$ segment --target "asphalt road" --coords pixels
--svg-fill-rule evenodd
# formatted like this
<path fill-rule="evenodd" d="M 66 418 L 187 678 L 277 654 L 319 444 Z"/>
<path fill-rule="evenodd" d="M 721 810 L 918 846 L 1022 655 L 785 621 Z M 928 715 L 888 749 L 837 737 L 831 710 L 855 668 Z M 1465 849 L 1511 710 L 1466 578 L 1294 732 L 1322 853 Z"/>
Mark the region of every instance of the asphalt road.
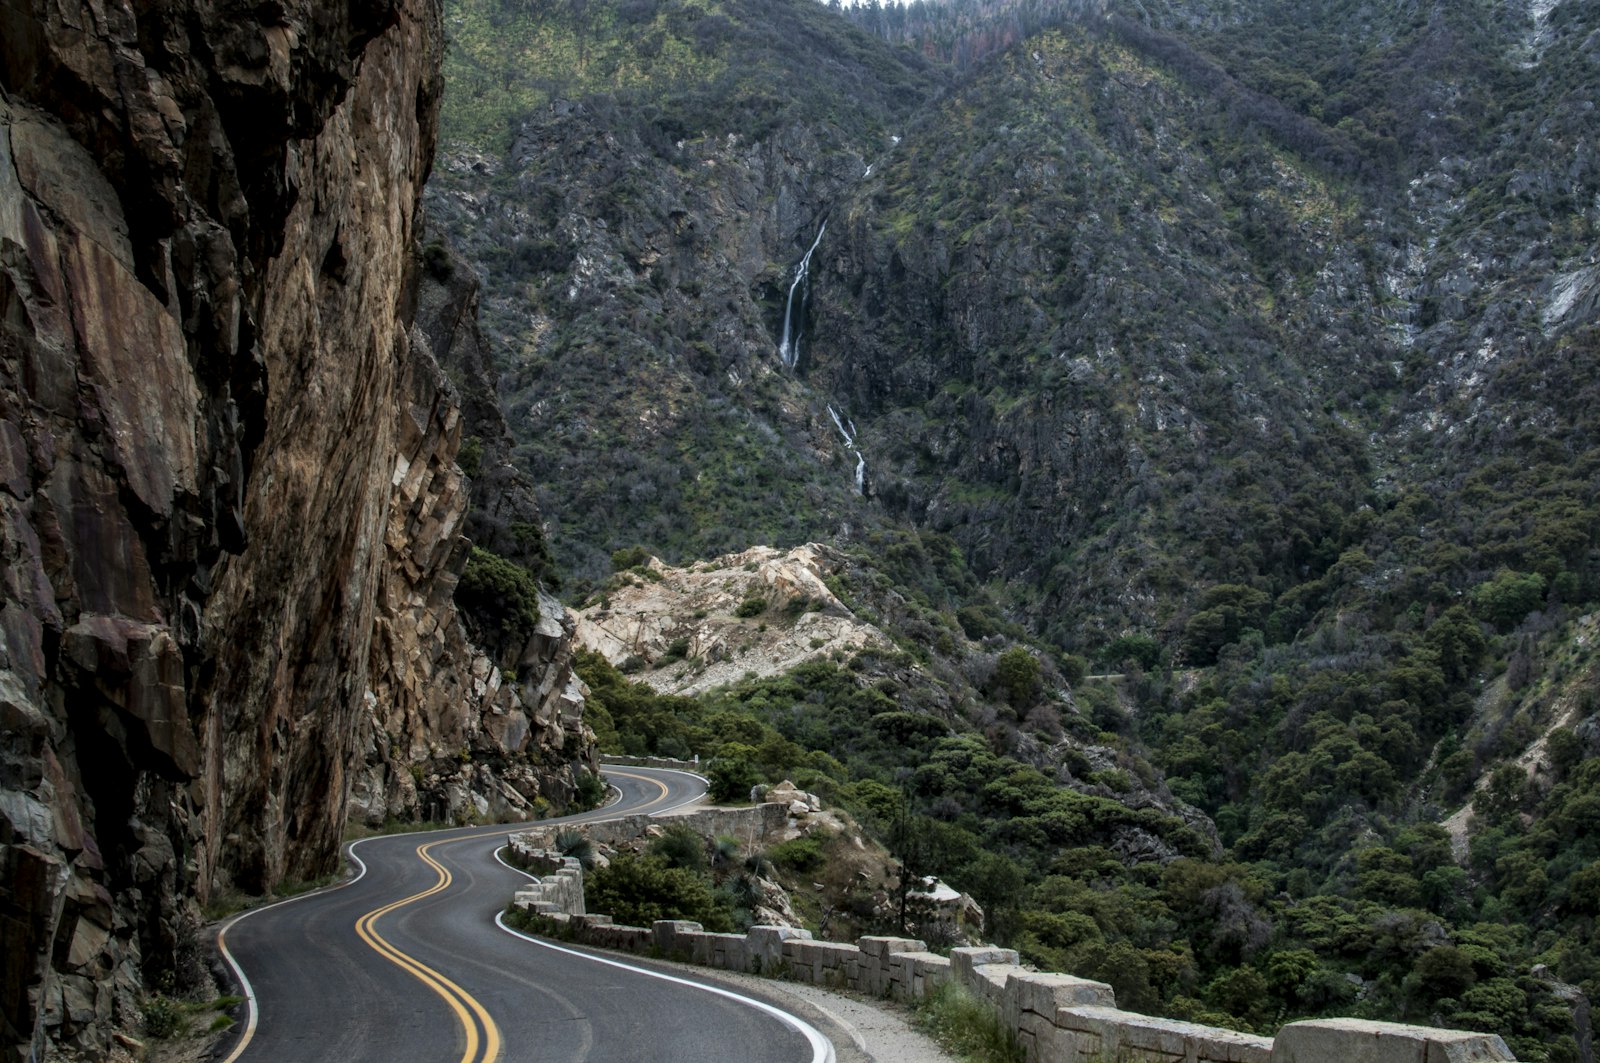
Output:
<path fill-rule="evenodd" d="M 596 1063 L 667 1063 L 722 1060 L 755 1063 L 832 1063 L 832 1045 L 805 1022 L 762 1002 L 626 962 L 533 941 L 500 927 L 495 920 L 524 876 L 495 857 L 514 825 L 365 838 L 348 848 L 358 876 L 346 884 L 240 915 L 219 932 L 219 943 L 248 986 L 250 1011 L 226 1063 L 493 1063 L 592 1061 Z M 605 771 L 623 798 L 596 812 L 542 823 L 593 820 L 669 809 L 696 799 L 705 789 L 702 781 L 683 773 L 628 767 Z"/>

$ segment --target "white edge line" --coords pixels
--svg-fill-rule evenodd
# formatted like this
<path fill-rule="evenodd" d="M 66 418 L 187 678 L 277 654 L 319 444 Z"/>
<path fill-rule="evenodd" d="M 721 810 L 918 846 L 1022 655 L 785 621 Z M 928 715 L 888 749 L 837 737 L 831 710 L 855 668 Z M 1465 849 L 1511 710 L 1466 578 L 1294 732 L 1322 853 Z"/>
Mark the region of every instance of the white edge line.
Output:
<path fill-rule="evenodd" d="M 220 1063 L 234 1063 L 249 1045 L 259 1025 L 259 1011 L 253 987 L 242 967 L 227 947 L 226 934 L 245 919 L 257 913 L 347 887 L 359 881 L 367 872 L 367 865 L 353 852 L 358 844 L 369 839 L 363 838 L 351 843 L 345 855 L 359 868 L 355 876 L 330 886 L 310 891 L 269 904 L 247 910 L 232 918 L 218 930 L 216 940 L 220 954 L 238 982 L 245 998 L 247 1017 L 245 1028 L 234 1048 Z"/>
<path fill-rule="evenodd" d="M 644 814 L 651 817 L 657 817 L 700 801 L 706 795 L 702 792 L 666 808 L 654 810 Z M 709 779 L 698 774 L 680 769 L 646 768 L 645 771 L 650 771 L 683 775 L 693 778 L 709 786 Z M 595 823 L 606 822 L 627 817 L 638 813 L 623 813 L 614 816 L 584 820 L 582 822 Z M 618 768 L 637 767 L 630 765 L 613 765 Z"/>
<path fill-rule="evenodd" d="M 811 1046 L 813 1052 L 812 1063 L 836 1063 L 836 1053 L 831 1041 L 805 1021 L 771 1004 L 718 987 L 566 948 L 546 942 L 509 927 L 503 921 L 504 913 L 497 913 L 495 923 L 502 931 L 540 947 L 589 961 L 606 965 L 649 977 L 685 986 L 730 999 L 775 1017 L 801 1034 Z"/>
<path fill-rule="evenodd" d="M 220 954 L 238 982 L 245 998 L 247 1017 L 245 1028 L 233 1050 L 220 1063 L 234 1063 L 248 1046 L 259 1026 L 259 1011 L 253 987 L 241 966 L 228 948 L 225 939 L 227 933 L 236 925 L 253 914 L 353 885 L 367 874 L 367 865 L 355 853 L 355 849 L 361 844 L 374 838 L 390 838 L 441 832 L 438 828 L 385 835 L 371 835 L 351 842 L 345 854 L 359 869 L 355 876 L 336 884 L 248 910 L 232 918 L 218 930 L 216 940 Z M 760 1008 L 771 1010 L 780 1017 L 804 1027 L 801 1031 L 810 1040 L 813 1034 L 820 1039 L 820 1034 L 793 1017 L 760 1002 L 726 993 Z M 653 768 L 648 770 L 687 775 L 709 785 L 709 780 L 695 773 L 676 769 Z M 507 863 L 500 855 L 505 847 L 500 847 L 494 854 L 497 861 L 510 869 L 537 881 L 537 877 Z M 671 807 L 651 814 L 656 815 L 677 809 L 700 799 L 703 793 Z M 638 971 L 644 970 L 594 957 L 586 957 L 597 961 Z M 507 932 L 520 937 L 527 937 L 501 924 L 497 915 L 496 922 Z M 823 1039 L 828 1048 L 827 1063 L 833 1062 L 832 1044 Z M 705 986 L 698 986 L 710 992 L 726 992 Z M 547 947 L 556 948 L 532 938 L 526 939 Z M 589 820 L 589 822 L 604 822 L 613 817 Z M 643 971 L 656 977 L 667 978 L 671 977 Z M 527 826 L 531 826 L 541 821 L 528 821 Z M 823 1063 L 820 1056 L 813 1063 Z M 617 767 L 634 767 L 630 765 L 621 765 Z M 688 985 L 697 985 L 692 982 L 684 982 Z M 622 797 L 619 790 L 617 801 Z"/>

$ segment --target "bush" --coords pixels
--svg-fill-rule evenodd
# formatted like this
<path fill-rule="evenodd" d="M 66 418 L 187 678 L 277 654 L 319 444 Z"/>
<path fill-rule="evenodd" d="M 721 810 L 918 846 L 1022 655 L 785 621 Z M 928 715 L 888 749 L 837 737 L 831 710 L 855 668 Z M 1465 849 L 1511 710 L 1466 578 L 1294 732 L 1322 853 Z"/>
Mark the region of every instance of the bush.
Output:
<path fill-rule="evenodd" d="M 712 800 L 720 803 L 749 801 L 749 792 L 761 781 L 755 765 L 743 756 L 718 756 L 707 768 L 707 775 L 711 783 L 709 792 Z"/>
<path fill-rule="evenodd" d="M 146 1000 L 143 1007 L 144 1031 L 149 1038 L 160 1040 L 181 1036 L 188 1034 L 191 1023 L 181 1003 L 160 995 L 155 995 Z"/>
<path fill-rule="evenodd" d="M 1122 669 L 1128 661 L 1133 661 L 1143 670 L 1148 672 L 1156 668 L 1161 656 L 1161 644 L 1149 635 L 1137 633 L 1121 636 L 1109 643 L 1102 654 L 1101 659 L 1110 670 Z"/>
<path fill-rule="evenodd" d="M 428 273 L 441 283 L 447 281 L 453 276 L 454 266 L 448 249 L 441 241 L 433 241 L 425 246 L 422 253 L 423 263 Z"/>
<path fill-rule="evenodd" d="M 481 439 L 476 436 L 469 436 L 462 441 L 456 456 L 456 465 L 470 478 L 476 478 L 480 475 L 484 450 Z"/>
<path fill-rule="evenodd" d="M 477 629 L 483 645 L 498 661 L 521 651 L 533 633 L 540 619 L 537 582 L 526 569 L 479 547 L 473 547 L 466 567 L 457 585 L 455 601 Z"/>
<path fill-rule="evenodd" d="M 602 777 L 592 772 L 580 771 L 577 775 L 574 801 L 579 808 L 585 810 L 597 807 L 602 803 L 606 795 L 607 787 Z"/>
<path fill-rule="evenodd" d="M 591 911 L 609 914 L 618 924 L 649 927 L 657 919 L 686 919 L 698 921 L 709 931 L 722 932 L 731 931 L 734 924 L 731 908 L 724 902 L 719 902 L 706 879 L 693 870 L 668 867 L 655 856 L 637 857 L 622 852 L 607 867 L 598 869 L 588 876 L 586 888 L 586 907 Z"/>
<path fill-rule="evenodd" d="M 554 848 L 564 856 L 576 859 L 587 869 L 593 868 L 595 861 L 595 854 L 592 841 L 581 831 L 574 829 L 566 829 L 558 832 L 553 843 Z"/>
<path fill-rule="evenodd" d="M 801 873 L 809 873 L 819 869 L 826 863 L 820 840 L 814 837 L 799 837 L 772 847 L 768 849 L 767 856 L 774 864 Z"/>
<path fill-rule="evenodd" d="M 636 545 L 632 547 L 617 550 L 611 556 L 611 564 L 614 572 L 620 572 L 647 564 L 650 559 L 650 554 L 644 547 Z"/>
<path fill-rule="evenodd" d="M 734 616 L 741 618 L 752 618 L 760 615 L 767 610 L 767 603 L 764 598 L 757 596 L 752 596 L 744 599 L 735 609 Z"/>
<path fill-rule="evenodd" d="M 1004 651 L 997 660 L 994 678 L 1002 693 L 1013 706 L 1019 707 L 1029 703 L 1038 695 L 1041 681 L 1041 667 L 1037 658 L 1023 647 L 1017 646 Z"/>
<path fill-rule="evenodd" d="M 698 833 L 685 826 L 675 826 L 651 842 L 649 848 L 650 855 L 659 859 L 669 868 L 681 868 L 698 872 L 706 870 L 708 866 L 705 841 Z"/>

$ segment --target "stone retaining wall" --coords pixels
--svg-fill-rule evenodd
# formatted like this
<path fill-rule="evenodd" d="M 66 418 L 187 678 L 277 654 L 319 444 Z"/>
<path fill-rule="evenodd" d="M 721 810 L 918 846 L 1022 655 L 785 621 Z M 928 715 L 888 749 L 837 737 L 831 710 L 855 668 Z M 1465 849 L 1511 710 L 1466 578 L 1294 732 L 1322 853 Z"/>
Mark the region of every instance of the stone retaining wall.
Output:
<path fill-rule="evenodd" d="M 681 824 L 706 837 L 734 836 L 747 845 L 762 846 L 782 840 L 789 823 L 788 806 L 777 803 L 768 803 L 749 807 L 731 808 L 698 808 L 680 813 L 674 812 L 658 815 L 639 814 L 602 822 L 539 827 L 513 835 L 511 847 L 521 854 L 552 848 L 556 835 L 563 831 L 578 830 L 593 842 L 613 847 L 627 844 L 646 834 L 647 828 Z"/>
<path fill-rule="evenodd" d="M 604 754 L 600 756 L 601 765 L 633 766 L 677 770 L 700 774 L 701 766 L 699 760 L 682 760 L 674 758 Z"/>
<path fill-rule="evenodd" d="M 608 915 L 557 912 L 525 898 L 522 890 L 515 904 L 542 915 L 543 931 L 581 944 L 679 960 L 718 969 L 753 973 L 909 1001 L 919 1001 L 949 981 L 989 1004 L 1018 1038 L 1029 1060 L 1043 1063 L 1473 1063 L 1514 1060 L 1500 1036 L 1350 1019 L 1309 1020 L 1285 1025 L 1275 1039 L 1121 1011 L 1109 985 L 1062 974 L 1033 971 L 1019 965 L 1016 951 L 992 947 L 953 948 L 948 957 L 930 953 L 922 940 L 867 936 L 852 944 L 815 941 L 807 930 L 757 925 L 744 934 L 707 933 L 694 921 L 662 920 L 647 928 L 614 925 Z"/>
<path fill-rule="evenodd" d="M 582 866 L 577 859 L 541 850 L 531 851 L 517 849 L 513 843 L 513 860 L 536 878 L 516 891 L 514 900 L 515 906 L 543 914 L 561 914 L 568 917 L 585 915 L 585 905 Z"/>

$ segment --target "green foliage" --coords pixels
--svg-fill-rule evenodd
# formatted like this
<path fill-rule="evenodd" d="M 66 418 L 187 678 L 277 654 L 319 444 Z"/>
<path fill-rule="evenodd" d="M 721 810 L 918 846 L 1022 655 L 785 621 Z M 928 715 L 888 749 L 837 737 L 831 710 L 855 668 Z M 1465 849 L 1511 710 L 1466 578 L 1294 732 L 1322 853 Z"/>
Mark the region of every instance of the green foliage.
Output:
<path fill-rule="evenodd" d="M 1005 1027 L 994 1010 L 986 1004 L 975 999 L 954 983 L 946 983 L 935 989 L 916 1009 L 916 1023 L 947 1052 L 966 1063 L 1021 1063 L 1026 1058 L 1013 1032 Z"/>
<path fill-rule="evenodd" d="M 803 836 L 781 843 L 768 849 L 766 855 L 774 864 L 798 873 L 808 874 L 822 868 L 824 861 L 824 857 L 821 841 L 813 836 Z"/>
<path fill-rule="evenodd" d="M 423 247 L 422 257 L 424 268 L 437 280 L 443 282 L 450 280 L 455 269 L 448 248 L 442 241 L 432 241 Z"/>
<path fill-rule="evenodd" d="M 647 565 L 651 556 L 648 550 L 641 546 L 636 545 L 631 547 L 616 550 L 610 555 L 611 567 L 614 572 L 621 572 Z"/>
<path fill-rule="evenodd" d="M 563 855 L 579 860 L 585 869 L 592 869 L 595 863 L 595 850 L 592 842 L 583 831 L 575 829 L 566 829 L 558 832 L 554 839 L 554 848 Z"/>
<path fill-rule="evenodd" d="M 158 994 L 146 999 L 143 1008 L 144 1033 L 149 1037 L 159 1041 L 187 1035 L 191 1027 L 191 1020 L 182 1003 Z"/>
<path fill-rule="evenodd" d="M 658 859 L 668 868 L 679 868 L 697 872 L 704 872 L 710 867 L 704 839 L 693 830 L 684 826 L 673 826 L 650 843 L 649 855 Z"/>
<path fill-rule="evenodd" d="M 754 753 L 749 747 L 731 750 L 724 746 L 724 751 L 709 763 L 706 774 L 710 782 L 709 792 L 712 800 L 721 803 L 744 803 L 750 799 L 750 791 L 762 780 L 751 756 L 743 755 L 746 751 Z"/>
<path fill-rule="evenodd" d="M 1131 661 L 1144 671 L 1153 670 L 1159 664 L 1162 653 L 1161 643 L 1147 634 L 1133 633 L 1120 636 L 1108 643 L 1099 658 L 1108 668 L 1121 669 L 1126 663 Z"/>
<path fill-rule="evenodd" d="M 717 896 L 706 878 L 693 869 L 670 866 L 655 855 L 639 857 L 620 852 L 605 868 L 596 869 L 586 877 L 585 898 L 588 909 L 609 913 L 618 924 L 648 927 L 658 919 L 686 919 L 700 922 L 708 931 L 730 932 L 735 924 L 731 905 Z"/>
<path fill-rule="evenodd" d="M 1493 578 L 1475 587 L 1471 595 L 1475 612 L 1485 621 L 1504 631 L 1509 630 L 1542 604 L 1546 588 L 1546 579 L 1537 573 L 1521 573 L 1502 568 Z"/>
<path fill-rule="evenodd" d="M 456 463 L 468 477 L 476 478 L 480 475 L 484 451 L 482 440 L 476 436 L 469 436 L 463 439 L 456 456 Z"/>
<path fill-rule="evenodd" d="M 605 799 L 607 789 L 603 779 L 597 774 L 581 769 L 576 776 L 576 784 L 574 803 L 579 811 L 598 807 Z"/>
<path fill-rule="evenodd" d="M 995 681 L 1009 702 L 1016 707 L 1031 703 L 1040 693 L 1041 667 L 1039 661 L 1033 654 L 1023 647 L 1012 647 L 1001 654 L 996 662 Z"/>
<path fill-rule="evenodd" d="M 532 574 L 520 566 L 479 547 L 473 547 L 455 592 L 455 601 L 478 630 L 484 647 L 496 658 L 503 661 L 520 652 L 534 632 L 539 620 L 538 585 Z"/>
<path fill-rule="evenodd" d="M 736 608 L 734 615 L 740 618 L 752 618 L 760 615 L 766 611 L 768 604 L 764 597 L 753 595 L 742 600 Z"/>

